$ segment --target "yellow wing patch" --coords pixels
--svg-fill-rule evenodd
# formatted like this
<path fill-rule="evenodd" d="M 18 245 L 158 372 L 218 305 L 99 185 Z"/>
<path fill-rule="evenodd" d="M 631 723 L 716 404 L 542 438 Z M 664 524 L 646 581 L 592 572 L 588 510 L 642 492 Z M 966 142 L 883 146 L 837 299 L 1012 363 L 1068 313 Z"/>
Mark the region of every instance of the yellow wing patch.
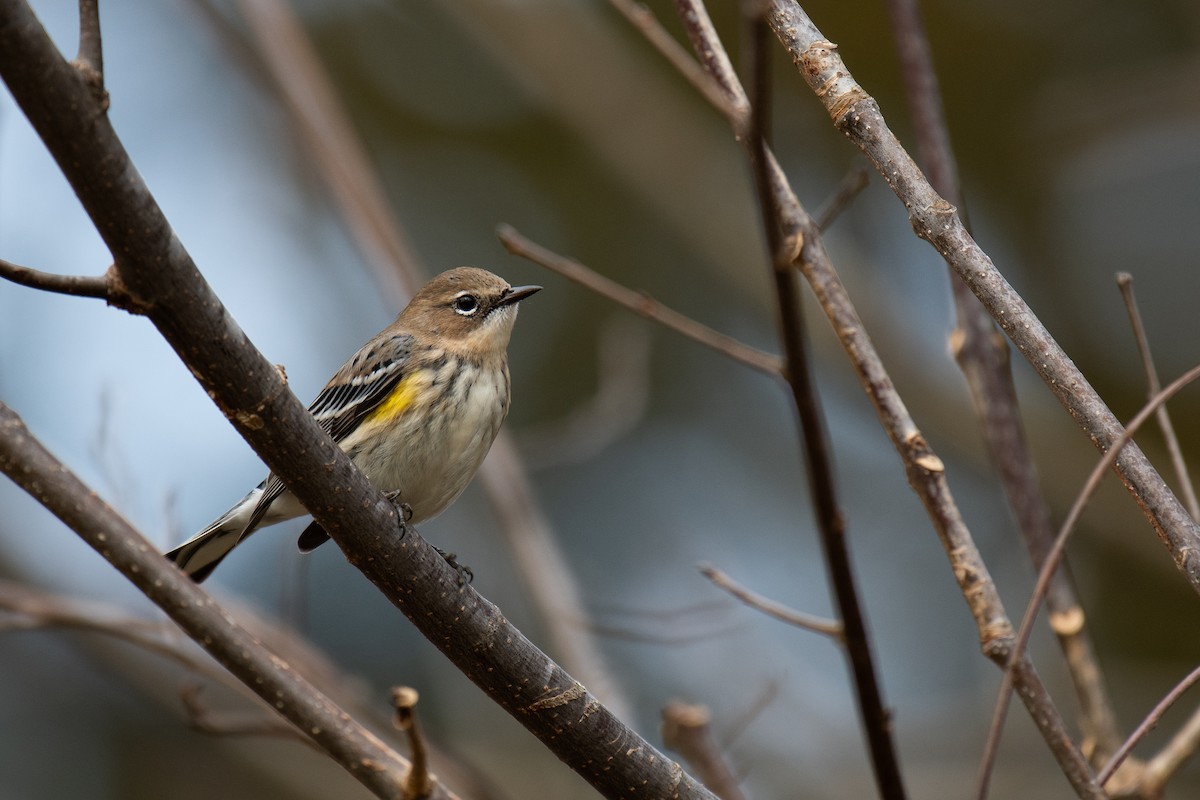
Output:
<path fill-rule="evenodd" d="M 419 371 L 404 377 L 395 387 L 363 421 L 368 422 L 388 422 L 395 419 L 405 412 L 416 398 L 419 390 L 424 382 Z"/>

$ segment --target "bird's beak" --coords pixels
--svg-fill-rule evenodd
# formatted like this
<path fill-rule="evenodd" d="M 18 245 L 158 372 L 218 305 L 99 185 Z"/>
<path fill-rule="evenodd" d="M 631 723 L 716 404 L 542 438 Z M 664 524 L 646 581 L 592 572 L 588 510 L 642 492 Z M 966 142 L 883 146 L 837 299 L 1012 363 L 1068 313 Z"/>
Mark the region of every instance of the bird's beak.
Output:
<path fill-rule="evenodd" d="M 526 286 L 512 287 L 499 301 L 498 306 L 505 306 L 514 304 L 540 291 L 543 287 L 535 285 L 528 285 Z"/>

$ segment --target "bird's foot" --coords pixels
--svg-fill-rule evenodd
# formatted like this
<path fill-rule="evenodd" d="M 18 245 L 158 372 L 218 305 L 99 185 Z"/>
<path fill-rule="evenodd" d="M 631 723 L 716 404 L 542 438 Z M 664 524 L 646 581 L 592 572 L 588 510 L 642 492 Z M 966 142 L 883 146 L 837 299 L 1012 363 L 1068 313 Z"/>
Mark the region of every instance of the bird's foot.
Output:
<path fill-rule="evenodd" d="M 446 551 L 434 546 L 434 548 L 446 561 L 457 574 L 459 579 L 459 585 L 463 586 L 473 581 L 473 572 L 471 568 L 458 562 L 456 554 Z"/>
<path fill-rule="evenodd" d="M 397 510 L 402 534 L 407 532 L 408 527 L 408 523 L 412 518 L 414 513 L 412 508 L 408 503 L 400 502 L 401 490 L 393 490 L 384 493 L 384 497 L 388 500 L 393 503 Z"/>

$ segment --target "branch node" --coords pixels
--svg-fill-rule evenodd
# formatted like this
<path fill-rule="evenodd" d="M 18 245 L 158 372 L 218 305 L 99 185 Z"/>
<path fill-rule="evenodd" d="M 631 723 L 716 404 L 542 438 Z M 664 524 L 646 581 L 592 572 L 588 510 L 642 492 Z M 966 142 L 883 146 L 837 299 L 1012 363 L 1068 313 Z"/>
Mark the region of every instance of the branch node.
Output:
<path fill-rule="evenodd" d="M 402 797 L 406 800 L 418 800 L 430 796 L 437 784 L 437 779 L 429 771 L 427 749 L 418 724 L 415 710 L 419 699 L 419 693 L 413 688 L 406 686 L 393 687 L 391 694 L 391 702 L 395 711 L 394 725 L 406 734 L 409 742 L 411 754 L 411 766 L 405 779 Z"/>
<path fill-rule="evenodd" d="M 673 701 L 662 708 L 662 738 L 665 746 L 681 755 L 693 768 L 706 786 L 718 796 L 727 800 L 743 800 L 744 794 L 738 785 L 736 777 L 727 760 L 714 741 L 711 728 L 711 713 L 707 706 Z"/>
<path fill-rule="evenodd" d="M 1086 620 L 1086 616 L 1082 608 L 1077 604 L 1068 609 L 1058 612 L 1053 612 L 1048 615 L 1048 623 L 1057 636 L 1072 636 L 1077 635 L 1083 630 Z"/>
<path fill-rule="evenodd" d="M 120 271 L 114 262 L 107 268 L 103 278 L 106 292 L 105 297 L 107 303 L 111 306 L 139 316 L 148 316 L 152 304 L 135 299 L 122 279 Z"/>
<path fill-rule="evenodd" d="M 104 86 L 102 43 L 99 15 L 98 0 L 79 0 L 79 43 L 76 57 L 70 62 L 84 82 L 97 103 L 102 114 L 107 112 L 110 106 L 110 98 Z"/>

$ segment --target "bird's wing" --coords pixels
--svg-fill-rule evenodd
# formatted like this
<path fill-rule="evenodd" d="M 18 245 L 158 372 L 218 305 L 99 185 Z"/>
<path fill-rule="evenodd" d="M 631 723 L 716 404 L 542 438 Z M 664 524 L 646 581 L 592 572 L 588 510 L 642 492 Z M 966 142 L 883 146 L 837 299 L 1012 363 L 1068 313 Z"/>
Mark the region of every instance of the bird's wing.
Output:
<path fill-rule="evenodd" d="M 343 365 L 321 391 L 308 409 L 321 427 L 338 443 L 346 438 L 379 403 L 383 401 L 406 373 L 412 351 L 412 336 L 407 334 L 384 332 L 373 338 Z M 239 540 L 255 529 L 265 516 L 272 502 L 284 492 L 286 487 L 278 477 L 271 473 L 266 480 L 264 490 Z"/>
<path fill-rule="evenodd" d="M 310 406 L 309 411 L 336 442 L 340 442 L 354 430 L 366 415 L 370 413 L 391 391 L 406 373 L 411 361 L 412 335 L 388 333 L 376 337 L 369 342 L 341 367 Z"/>

